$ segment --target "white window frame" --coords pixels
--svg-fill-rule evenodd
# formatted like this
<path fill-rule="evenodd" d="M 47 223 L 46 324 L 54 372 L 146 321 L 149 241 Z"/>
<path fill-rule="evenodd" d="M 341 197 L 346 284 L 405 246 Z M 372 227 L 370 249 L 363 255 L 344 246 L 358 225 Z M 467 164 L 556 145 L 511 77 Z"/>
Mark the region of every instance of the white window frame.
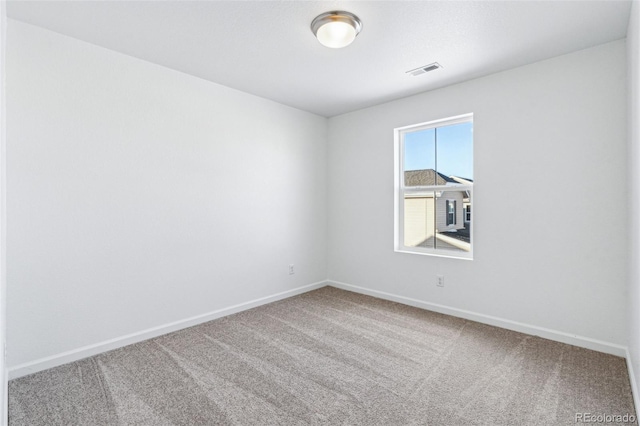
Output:
<path fill-rule="evenodd" d="M 422 247 L 412 247 L 404 245 L 404 204 L 405 196 L 411 194 L 416 195 L 420 193 L 431 192 L 454 191 L 467 191 L 471 205 L 473 205 L 473 184 L 463 184 L 448 186 L 437 185 L 404 187 L 404 135 L 408 133 L 457 124 L 473 122 L 473 113 L 431 121 L 423 123 L 401 127 L 394 129 L 394 251 L 398 252 L 469 260 L 473 259 L 474 238 L 473 234 L 475 227 L 471 221 L 471 245 L 470 251 L 455 251 L 443 249 Z"/>

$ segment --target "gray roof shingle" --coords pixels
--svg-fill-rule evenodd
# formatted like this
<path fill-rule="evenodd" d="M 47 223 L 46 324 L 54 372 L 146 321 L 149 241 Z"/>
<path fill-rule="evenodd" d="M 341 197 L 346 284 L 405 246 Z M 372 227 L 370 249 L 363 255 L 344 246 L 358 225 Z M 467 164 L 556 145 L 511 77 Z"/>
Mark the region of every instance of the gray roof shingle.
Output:
<path fill-rule="evenodd" d="M 415 186 L 438 185 L 445 185 L 449 183 L 457 184 L 458 182 L 443 174 L 435 171 L 434 169 L 426 169 L 424 170 L 417 170 L 405 171 L 405 186 Z"/>

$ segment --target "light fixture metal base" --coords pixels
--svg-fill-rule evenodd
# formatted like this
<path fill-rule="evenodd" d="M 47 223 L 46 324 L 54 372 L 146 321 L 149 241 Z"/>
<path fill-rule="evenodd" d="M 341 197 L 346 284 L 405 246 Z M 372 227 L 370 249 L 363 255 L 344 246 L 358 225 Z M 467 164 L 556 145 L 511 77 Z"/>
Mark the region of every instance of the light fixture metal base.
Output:
<path fill-rule="evenodd" d="M 362 29 L 362 22 L 355 14 L 345 11 L 329 11 L 319 15 L 311 22 L 311 29 L 313 33 L 323 45 L 330 47 L 344 47 L 352 42 Z M 344 45 L 332 46 L 329 45 L 324 42 L 318 32 L 324 26 L 330 24 L 345 24 L 353 28 L 354 33 L 351 40 Z"/>

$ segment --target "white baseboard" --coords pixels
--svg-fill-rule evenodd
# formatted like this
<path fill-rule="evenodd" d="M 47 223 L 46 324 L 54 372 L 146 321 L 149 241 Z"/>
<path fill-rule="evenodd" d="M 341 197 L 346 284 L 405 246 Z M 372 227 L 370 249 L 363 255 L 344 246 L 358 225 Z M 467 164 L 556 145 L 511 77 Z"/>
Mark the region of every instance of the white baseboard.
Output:
<path fill-rule="evenodd" d="M 380 291 L 370 289 L 336 281 L 328 280 L 327 285 L 346 290 L 408 305 L 461 318 L 544 338 L 622 357 L 627 357 L 627 350 L 626 346 L 611 343 L 590 338 L 545 328 L 496 317 L 433 303 Z"/>
<path fill-rule="evenodd" d="M 627 347 L 626 352 L 626 361 L 629 377 L 636 413 L 634 413 L 638 419 L 638 414 L 640 414 L 640 394 L 638 393 L 638 389 L 633 367 L 633 363 L 631 357 L 631 355 Z"/>
<path fill-rule="evenodd" d="M 87 346 L 22 364 L 8 368 L 9 379 L 13 379 L 82 359 L 112 350 L 196 325 L 239 312 L 287 298 L 323 287 L 327 285 L 326 281 L 322 281 L 246 302 L 170 323 Z"/>
<path fill-rule="evenodd" d="M 453 316 L 553 340 L 626 358 L 634 400 L 636 407 L 640 408 L 639 396 L 629 352 L 625 346 L 549 329 L 442 305 L 331 280 L 311 284 L 210 312 L 105 341 L 11 367 L 7 370 L 9 379 L 13 379 L 75 361 L 186 328 L 262 305 L 280 300 L 320 288 L 328 285 L 346 290 Z"/>

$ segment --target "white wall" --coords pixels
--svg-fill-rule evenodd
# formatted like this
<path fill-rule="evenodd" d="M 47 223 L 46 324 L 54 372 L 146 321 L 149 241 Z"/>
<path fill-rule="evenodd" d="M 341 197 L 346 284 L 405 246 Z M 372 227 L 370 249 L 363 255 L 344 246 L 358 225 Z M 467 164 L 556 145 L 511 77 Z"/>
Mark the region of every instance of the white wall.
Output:
<path fill-rule="evenodd" d="M 112 339 L 321 281 L 326 278 L 326 119 L 9 19 L 7 56 L 8 152 L 7 202 L 8 232 L 8 363 L 11 368 Z M 295 263 L 296 275 L 288 275 L 288 264 Z"/>
<path fill-rule="evenodd" d="M 328 279 L 379 295 L 384 293 L 463 311 L 523 324 L 559 332 L 555 337 L 583 337 L 578 344 L 596 340 L 595 348 L 622 352 L 627 340 L 625 311 L 627 250 L 626 81 L 625 41 L 621 40 L 604 45 L 329 119 L 328 187 L 329 201 Z M 393 253 L 393 128 L 474 112 L 474 145 L 475 181 L 473 214 L 475 240 L 473 261 Z M 435 287 L 436 273 L 445 275 L 445 288 Z"/>
<path fill-rule="evenodd" d="M 4 425 L 8 424 L 8 408 L 7 369 L 4 349 L 6 345 L 6 235 L 6 201 L 5 197 L 6 193 L 6 108 L 5 83 L 6 69 L 5 65 L 6 61 L 6 26 L 7 22 L 6 13 L 6 2 L 0 2 L 0 425 Z"/>
<path fill-rule="evenodd" d="M 640 4 L 635 0 L 632 4 L 631 15 L 627 35 L 628 85 L 628 130 L 629 152 L 629 213 L 629 239 L 630 243 L 629 260 L 630 271 L 629 275 L 628 316 L 628 342 L 629 354 L 628 363 L 632 379 L 636 408 L 640 411 L 640 397 L 638 393 L 640 381 L 640 214 L 640 153 L 640 47 Z"/>

